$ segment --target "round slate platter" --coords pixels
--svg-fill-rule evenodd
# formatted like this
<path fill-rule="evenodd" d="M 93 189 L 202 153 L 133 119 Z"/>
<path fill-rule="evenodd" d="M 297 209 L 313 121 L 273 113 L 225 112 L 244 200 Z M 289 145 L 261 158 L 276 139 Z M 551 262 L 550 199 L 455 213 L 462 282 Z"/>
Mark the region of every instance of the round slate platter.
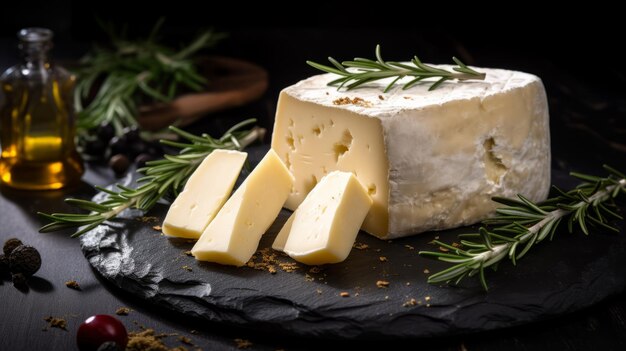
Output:
<path fill-rule="evenodd" d="M 559 230 L 553 242 L 538 244 L 515 268 L 507 261 L 497 271 L 488 273 L 490 291 L 486 294 L 476 281 L 466 280 L 461 287 L 432 286 L 425 282 L 429 272 L 435 272 L 445 267 L 442 263 L 418 257 L 418 250 L 438 250 L 429 242 L 437 236 L 446 243 L 456 240 L 456 235 L 476 230 L 469 227 L 447 231 L 427 233 L 404 239 L 382 241 L 361 232 L 357 239 L 362 249 L 353 249 L 348 259 L 343 263 L 314 268 L 299 264 L 293 273 L 281 269 L 280 263 L 294 263 L 289 257 L 277 254 L 276 274 L 248 267 L 237 268 L 196 261 L 184 253 L 193 246 L 193 242 L 165 238 L 154 226 L 160 225 L 168 206 L 160 204 L 143 218 L 136 212 L 127 211 L 122 218 L 101 226 L 80 237 L 82 250 L 94 269 L 118 287 L 153 303 L 191 316 L 253 328 L 292 333 L 298 335 L 348 338 L 422 337 L 449 335 L 502 328 L 544 319 L 581 309 L 624 290 L 626 281 L 626 236 L 622 234 L 594 233 L 591 237 Z M 284 209 L 261 241 L 259 249 L 268 248 L 290 213 Z M 554 171 L 553 183 L 568 189 L 575 183 L 567 175 Z M 259 160 L 268 147 L 257 147 L 249 150 L 252 163 Z M 375 284 L 380 280 L 388 281 L 390 286 L 380 288 Z M 624 221 L 616 224 L 624 231 Z M 255 262 L 263 261 L 259 253 Z M 350 297 L 339 296 L 346 291 Z"/>

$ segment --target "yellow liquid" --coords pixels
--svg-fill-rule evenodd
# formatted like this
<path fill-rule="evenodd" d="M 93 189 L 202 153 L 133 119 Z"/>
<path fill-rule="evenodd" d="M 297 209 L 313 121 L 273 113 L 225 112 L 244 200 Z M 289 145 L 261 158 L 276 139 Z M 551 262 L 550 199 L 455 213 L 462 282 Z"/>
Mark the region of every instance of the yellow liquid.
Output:
<path fill-rule="evenodd" d="M 0 180 L 3 184 L 16 188 L 36 190 L 57 189 L 78 181 L 84 171 L 81 160 L 75 149 L 72 111 L 68 109 L 74 81 L 70 79 L 61 82 L 51 77 L 47 83 L 39 86 L 27 86 L 24 82 L 6 83 L 2 86 L 6 99 L 0 112 L 2 127 L 0 137 L 2 148 L 0 163 Z"/>

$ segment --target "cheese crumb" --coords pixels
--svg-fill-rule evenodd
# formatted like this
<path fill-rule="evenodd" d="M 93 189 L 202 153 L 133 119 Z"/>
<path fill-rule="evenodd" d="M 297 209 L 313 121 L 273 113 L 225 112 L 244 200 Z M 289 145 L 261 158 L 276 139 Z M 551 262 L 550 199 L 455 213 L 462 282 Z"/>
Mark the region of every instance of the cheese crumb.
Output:
<path fill-rule="evenodd" d="M 316 274 L 321 272 L 321 268 L 318 266 L 313 266 L 315 267 L 311 267 L 309 270 L 310 273 Z"/>
<path fill-rule="evenodd" d="M 348 105 L 350 104 L 359 106 L 364 107 L 372 107 L 372 103 L 363 99 L 359 97 L 352 98 L 352 99 L 348 97 L 342 97 L 333 101 L 334 106 L 335 105 Z"/>
<path fill-rule="evenodd" d="M 131 309 L 127 307 L 121 307 L 116 310 L 115 314 L 123 316 L 127 316 L 130 313 Z"/>
<path fill-rule="evenodd" d="M 158 217 L 154 216 L 144 216 L 136 218 L 136 220 L 144 223 L 155 222 L 159 222 L 160 220 Z"/>
<path fill-rule="evenodd" d="M 248 340 L 244 339 L 236 338 L 238 339 L 234 339 L 237 348 L 240 349 L 245 349 L 249 348 L 254 344 Z"/>
<path fill-rule="evenodd" d="M 376 286 L 379 288 L 386 288 L 391 284 L 388 281 L 380 280 L 379 279 L 376 283 Z"/>
<path fill-rule="evenodd" d="M 353 246 L 354 248 L 360 250 L 364 250 L 370 247 L 369 246 L 369 245 L 362 243 L 355 242 Z"/>
<path fill-rule="evenodd" d="M 256 270 L 265 270 L 272 274 L 277 274 L 277 267 L 286 272 L 290 273 L 295 271 L 298 267 L 297 263 L 293 262 L 286 262 L 278 260 L 277 253 L 270 251 L 270 248 L 264 248 L 264 249 L 257 251 L 257 253 L 251 257 L 251 260 L 246 263 L 246 267 L 252 268 Z"/>
<path fill-rule="evenodd" d="M 80 286 L 78 282 L 74 280 L 70 280 L 65 282 L 66 287 L 76 290 L 81 290 Z"/>
<path fill-rule="evenodd" d="M 403 305 L 403 307 L 408 307 L 417 305 L 417 303 L 416 299 L 412 298 L 410 300 L 406 301 Z"/>
<path fill-rule="evenodd" d="M 279 267 L 284 271 L 290 273 L 295 271 L 299 268 L 297 264 L 294 262 L 281 262 L 280 264 L 279 262 Z"/>
<path fill-rule="evenodd" d="M 178 340 L 182 343 L 193 346 L 195 346 L 190 338 L 183 336 L 179 336 Z"/>
<path fill-rule="evenodd" d="M 67 331 L 67 321 L 63 318 L 58 318 L 50 316 L 47 317 L 43 319 L 49 324 L 42 330 L 47 331 L 50 327 L 54 328 L 63 329 L 61 330 Z"/>
<path fill-rule="evenodd" d="M 386 262 L 387 260 L 388 259 L 384 256 L 380 256 L 379 259 L 381 262 Z"/>

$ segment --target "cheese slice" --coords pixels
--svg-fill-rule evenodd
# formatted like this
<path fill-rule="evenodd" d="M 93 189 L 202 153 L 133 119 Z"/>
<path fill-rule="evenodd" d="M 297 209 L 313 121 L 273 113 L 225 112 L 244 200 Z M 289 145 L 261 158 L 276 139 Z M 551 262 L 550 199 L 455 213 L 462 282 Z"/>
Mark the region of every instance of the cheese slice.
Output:
<path fill-rule="evenodd" d="M 343 262 L 349 254 L 365 217 L 373 203 L 366 190 L 352 174 L 347 172 L 334 171 L 322 178 L 288 220 L 275 240 L 273 248 L 278 249 L 284 245 L 284 252 L 297 261 L 311 265 L 316 265 Z"/>
<path fill-rule="evenodd" d="M 275 220 L 287 198 L 294 181 L 292 175 L 274 151 L 270 150 L 230 198 L 203 232 L 200 238 L 191 251 L 195 258 L 202 261 L 209 261 L 227 265 L 242 266 L 248 261 L 257 249 L 261 237 Z"/>
<path fill-rule="evenodd" d="M 165 235 L 177 237 L 197 239 L 226 201 L 231 192 L 248 154 L 242 152 L 227 150 L 215 150 L 208 155 L 189 178 L 183 190 L 171 205 L 162 226 L 162 230 Z"/>
<path fill-rule="evenodd" d="M 490 200 L 494 196 L 513 196 L 519 193 L 534 201 L 546 199 L 550 184 L 550 144 L 548 107 L 544 88 L 540 79 L 534 75 L 506 70 L 475 68 L 486 73 L 486 81 L 445 82 L 432 92 L 427 90 L 432 82 L 424 82 L 404 91 L 400 86 L 411 78 L 405 78 L 387 93 L 382 92 L 390 80 L 372 82 L 350 91 L 326 85 L 337 76 L 330 74 L 314 76 L 285 89 L 280 94 L 271 145 L 292 172 L 296 181 L 285 207 L 295 210 L 324 175 L 334 170 L 352 172 L 367 189 L 374 202 L 363 224 L 364 230 L 381 238 L 394 238 L 431 230 L 447 229 L 480 221 L 494 212 L 496 204 Z"/>

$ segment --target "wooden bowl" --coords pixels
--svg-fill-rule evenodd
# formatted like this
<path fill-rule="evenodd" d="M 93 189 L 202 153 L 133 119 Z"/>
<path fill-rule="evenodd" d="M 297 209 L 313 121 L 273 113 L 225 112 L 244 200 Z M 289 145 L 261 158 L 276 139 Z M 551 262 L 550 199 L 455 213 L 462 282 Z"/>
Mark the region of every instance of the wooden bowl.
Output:
<path fill-rule="evenodd" d="M 242 60 L 226 57 L 212 56 L 199 59 L 198 66 L 201 72 L 209 81 L 207 90 L 202 92 L 183 95 L 168 103 L 161 103 L 139 107 L 138 121 L 142 128 L 152 131 L 160 130 L 175 123 L 179 126 L 188 125 L 207 114 L 243 105 L 260 98 L 267 88 L 268 84 L 268 73 L 258 65 Z"/>

